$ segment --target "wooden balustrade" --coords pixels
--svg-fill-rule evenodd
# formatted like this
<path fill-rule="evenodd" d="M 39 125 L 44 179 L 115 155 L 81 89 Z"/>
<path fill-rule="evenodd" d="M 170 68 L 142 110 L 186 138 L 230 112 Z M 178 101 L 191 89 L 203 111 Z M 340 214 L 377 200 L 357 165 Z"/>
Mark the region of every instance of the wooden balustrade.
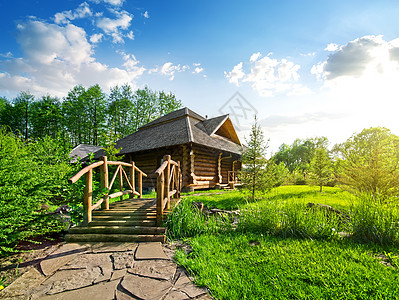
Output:
<path fill-rule="evenodd" d="M 163 218 L 164 211 L 165 209 L 169 210 L 170 208 L 171 197 L 180 198 L 182 183 L 182 177 L 180 165 L 180 162 L 176 162 L 172 160 L 170 155 L 165 155 L 163 158 L 163 162 L 161 166 L 156 170 L 157 178 L 157 204 L 156 202 L 157 210 L 157 224 L 161 225 Z"/>
<path fill-rule="evenodd" d="M 102 160 L 94 163 L 86 167 L 81 170 L 71 178 L 69 179 L 69 183 L 74 183 L 84 175 L 85 177 L 85 187 L 83 200 L 84 214 L 84 223 L 87 224 L 92 221 L 92 211 L 101 206 L 102 209 L 109 210 L 109 199 L 120 197 L 121 201 L 126 194 L 134 197 L 136 195 L 140 198 L 142 198 L 142 177 L 147 175 L 138 168 L 136 167 L 134 162 L 128 163 L 116 161 L 109 161 L 105 155 Z M 93 194 L 93 170 L 98 167 L 100 167 L 100 181 L 102 190 L 106 188 L 108 192 L 94 204 L 92 203 L 93 199 L 92 192 Z M 120 191 L 109 195 L 109 193 L 118 175 L 119 175 Z M 110 182 L 109 181 L 109 165 L 116 165 L 117 168 Z M 138 192 L 135 188 L 135 172 L 138 171 L 138 186 L 137 184 Z M 123 185 L 124 179 L 125 179 L 130 189 L 126 190 L 123 190 Z M 123 167 L 129 168 L 129 178 L 127 175 Z"/>

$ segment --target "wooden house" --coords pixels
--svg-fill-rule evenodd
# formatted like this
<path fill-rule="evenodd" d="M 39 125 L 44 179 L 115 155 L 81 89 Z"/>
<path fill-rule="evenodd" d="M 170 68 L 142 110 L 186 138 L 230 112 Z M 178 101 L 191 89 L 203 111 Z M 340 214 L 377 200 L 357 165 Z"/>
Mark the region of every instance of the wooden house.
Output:
<path fill-rule="evenodd" d="M 183 186 L 183 190 L 188 191 L 205 188 L 221 187 L 237 183 L 237 172 L 241 167 L 240 159 L 242 151 L 242 146 L 231 121 L 228 115 L 207 119 L 187 108 L 182 108 L 157 119 L 143 126 L 136 132 L 117 141 L 115 147 L 121 149 L 119 154 L 125 156 L 124 160 L 135 162 L 137 167 L 149 175 L 143 181 L 143 186 L 149 188 L 156 187 L 156 177 L 150 175 L 161 165 L 164 154 L 170 154 L 172 159 L 181 163 Z"/>

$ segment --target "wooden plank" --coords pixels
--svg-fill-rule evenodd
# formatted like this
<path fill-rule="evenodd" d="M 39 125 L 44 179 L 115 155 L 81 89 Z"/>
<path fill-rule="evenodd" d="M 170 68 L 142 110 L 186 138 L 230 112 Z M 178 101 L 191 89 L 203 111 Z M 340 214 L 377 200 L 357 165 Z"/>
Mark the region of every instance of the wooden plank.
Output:
<path fill-rule="evenodd" d="M 84 221 L 83 219 L 84 224 L 89 224 L 92 220 L 92 184 L 93 168 L 89 169 L 87 173 L 85 173 L 85 182 L 84 197 L 83 201 L 84 213 Z"/>

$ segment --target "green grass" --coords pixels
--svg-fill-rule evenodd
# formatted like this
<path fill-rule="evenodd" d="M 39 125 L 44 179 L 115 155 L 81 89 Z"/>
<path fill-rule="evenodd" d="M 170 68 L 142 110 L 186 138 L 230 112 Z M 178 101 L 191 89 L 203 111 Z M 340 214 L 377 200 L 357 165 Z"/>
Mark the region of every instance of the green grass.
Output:
<path fill-rule="evenodd" d="M 399 270 L 381 264 L 375 256 L 381 250 L 367 245 L 336 241 L 314 241 L 307 239 L 287 239 L 251 234 L 231 234 L 229 235 L 202 235 L 192 238 L 189 242 L 193 249 L 189 255 L 185 255 L 182 251 L 177 254 L 177 261 L 193 274 L 197 284 L 207 286 L 215 298 L 220 299 L 399 299 Z"/>
<path fill-rule="evenodd" d="M 376 209 L 364 198 L 357 198 L 350 194 L 337 188 L 326 188 L 323 193 L 318 192 L 318 187 L 300 186 L 283 186 L 271 191 L 255 202 L 250 202 L 240 191 L 233 191 L 212 195 L 197 195 L 186 197 L 167 219 L 169 238 L 183 238 L 194 250 L 188 255 L 183 252 L 177 252 L 177 262 L 186 267 L 196 279 L 197 284 L 208 286 L 216 299 L 399 299 L 399 252 L 398 213 L 397 208 L 386 206 Z M 233 228 L 227 218 L 219 217 L 205 217 L 191 205 L 191 201 L 202 202 L 207 206 L 228 209 L 240 209 L 240 218 L 237 227 Z M 350 215 L 350 219 L 341 219 L 320 209 L 309 209 L 306 203 L 310 202 L 329 205 Z M 393 267 L 384 266 L 377 257 L 383 253 Z M 346 232 L 350 237 L 343 237 L 337 232 Z"/>

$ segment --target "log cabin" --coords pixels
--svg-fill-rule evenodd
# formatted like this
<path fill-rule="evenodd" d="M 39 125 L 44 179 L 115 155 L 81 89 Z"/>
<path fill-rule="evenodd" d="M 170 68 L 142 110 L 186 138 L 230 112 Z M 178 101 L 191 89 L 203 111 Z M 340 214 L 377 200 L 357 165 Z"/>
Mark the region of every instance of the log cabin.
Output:
<path fill-rule="evenodd" d="M 134 161 L 137 167 L 149 175 L 143 179 L 143 187 L 150 189 L 156 187 L 156 176 L 151 176 L 162 163 L 163 155 L 170 154 L 172 159 L 181 162 L 183 191 L 192 191 L 198 189 L 232 187 L 238 183 L 237 172 L 241 167 L 240 159 L 243 148 L 228 114 L 208 119 L 185 107 L 165 115 L 141 127 L 135 132 L 116 142 L 116 148 L 120 149 L 119 155 L 124 155 L 125 162 Z M 97 158 L 105 153 L 100 151 L 95 154 Z"/>

